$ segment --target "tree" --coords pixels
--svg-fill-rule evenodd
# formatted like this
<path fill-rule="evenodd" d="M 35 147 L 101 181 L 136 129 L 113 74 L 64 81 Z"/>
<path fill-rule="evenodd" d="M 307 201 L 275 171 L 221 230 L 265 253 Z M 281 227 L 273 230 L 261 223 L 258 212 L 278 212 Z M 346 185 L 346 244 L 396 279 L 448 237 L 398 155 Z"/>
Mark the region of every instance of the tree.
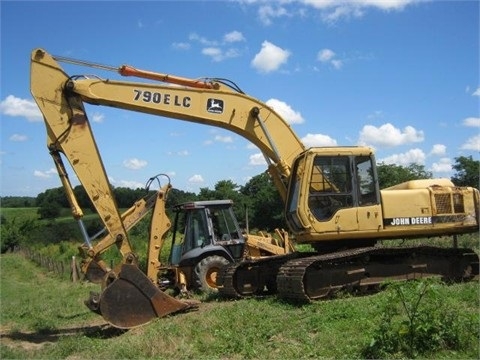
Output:
<path fill-rule="evenodd" d="M 392 164 L 387 164 L 381 163 L 377 165 L 377 172 L 379 184 L 380 188 L 384 188 L 388 187 L 407 181 L 411 180 L 424 179 L 429 179 L 433 176 L 431 172 L 425 170 L 424 165 L 415 164 L 411 164 L 406 167 L 400 165 Z"/>
<path fill-rule="evenodd" d="M 233 208 L 235 215 L 239 222 L 242 222 L 242 220 L 245 216 L 244 205 L 244 200 L 242 195 L 239 191 L 240 188 L 237 184 L 230 180 L 219 180 L 215 185 L 213 190 L 206 188 L 201 188 L 198 196 L 198 200 L 226 200 L 228 199 L 233 201 Z"/>
<path fill-rule="evenodd" d="M 33 207 L 35 206 L 35 198 L 33 197 L 21 196 L 8 196 L 4 197 L 0 197 L 0 202 L 2 207 L 9 208 Z"/>
<path fill-rule="evenodd" d="M 185 191 L 174 188 L 173 188 L 168 192 L 166 204 L 167 209 L 169 209 L 176 205 L 191 201 L 195 201 L 197 199 L 197 195 L 195 193 L 189 192 L 185 192 Z"/>
<path fill-rule="evenodd" d="M 19 222 L 16 217 L 10 220 L 10 221 L 2 215 L 0 218 L 0 252 L 3 253 L 7 252 L 9 250 L 13 252 L 18 245 L 25 241 L 29 232 L 35 228 L 35 223 L 33 219 L 30 219 Z"/>
<path fill-rule="evenodd" d="M 58 188 L 48 189 L 44 192 L 37 195 L 36 202 L 36 206 L 40 207 L 45 204 L 49 202 L 53 202 L 57 203 L 61 207 L 66 208 L 70 207 L 63 187 L 56 187 Z"/>
<path fill-rule="evenodd" d="M 73 190 L 75 196 L 79 205 L 82 209 L 90 209 L 95 212 L 95 209 L 89 197 L 88 196 L 86 191 L 82 185 L 77 185 Z"/>
<path fill-rule="evenodd" d="M 37 213 L 38 213 L 41 219 L 52 219 L 59 216 L 62 208 L 65 208 L 69 206 L 68 202 L 66 198 L 65 193 L 62 187 L 58 187 L 60 188 L 49 189 L 42 193 L 37 196 L 36 203 L 38 207 Z"/>
<path fill-rule="evenodd" d="M 276 228 L 286 228 L 283 214 L 284 206 L 283 202 L 269 175 L 265 172 L 254 177 L 240 189 L 245 198 L 244 202 L 249 211 L 249 223 L 250 227 L 262 230 L 272 231 Z"/>
<path fill-rule="evenodd" d="M 456 172 L 451 178 L 452 182 L 458 186 L 469 186 L 479 188 L 480 183 L 479 179 L 480 167 L 480 161 L 473 160 L 472 156 L 467 157 L 462 156 L 455 158 L 455 165 L 451 166 Z"/>
<path fill-rule="evenodd" d="M 53 219 L 59 216 L 62 208 L 61 205 L 54 201 L 50 202 L 48 201 L 44 201 L 40 206 L 37 211 L 38 214 L 40 219 Z"/>

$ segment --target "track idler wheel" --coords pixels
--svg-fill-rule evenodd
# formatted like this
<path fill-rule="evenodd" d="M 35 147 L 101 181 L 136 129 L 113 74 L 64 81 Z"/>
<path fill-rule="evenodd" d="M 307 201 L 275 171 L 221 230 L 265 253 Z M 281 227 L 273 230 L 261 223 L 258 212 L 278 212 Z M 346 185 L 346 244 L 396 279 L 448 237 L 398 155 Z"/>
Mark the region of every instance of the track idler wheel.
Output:
<path fill-rule="evenodd" d="M 86 301 L 86 305 L 93 311 L 99 313 L 107 321 L 115 327 L 126 329 L 131 328 L 145 324 L 158 317 L 162 317 L 182 311 L 187 311 L 198 307 L 198 303 L 190 301 L 186 302 L 177 300 L 158 289 L 150 280 L 136 265 L 128 264 L 123 264 L 117 276 L 110 274 L 109 276 L 108 283 L 101 294 L 91 294 L 90 299 Z"/>

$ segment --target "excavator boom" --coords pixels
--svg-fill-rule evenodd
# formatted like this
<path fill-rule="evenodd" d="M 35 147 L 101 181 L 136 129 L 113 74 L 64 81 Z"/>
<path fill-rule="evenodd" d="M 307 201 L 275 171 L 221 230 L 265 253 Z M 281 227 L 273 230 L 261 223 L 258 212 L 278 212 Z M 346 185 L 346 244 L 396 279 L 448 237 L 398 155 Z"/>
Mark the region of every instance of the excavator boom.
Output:
<path fill-rule="evenodd" d="M 285 198 L 290 171 L 289 166 L 297 155 L 304 150 L 303 144 L 290 127 L 274 110 L 258 100 L 220 83 L 194 81 L 163 74 L 146 73 L 140 70 L 118 71 L 124 75 L 146 77 L 150 79 L 161 80 L 168 83 L 139 83 L 79 77 L 72 78 L 65 74 L 54 57 L 41 49 L 37 49 L 32 52 L 31 63 L 31 91 L 46 119 L 49 143 L 54 145 L 67 129 L 72 132 L 79 128 L 87 135 L 76 141 L 84 143 L 85 147 L 96 153 L 97 150 L 89 129 L 82 129 L 87 120 L 83 108 L 83 102 L 107 106 L 225 128 L 242 136 L 254 144 L 261 150 L 270 166 L 270 171 L 282 197 Z M 59 114 L 65 114 L 62 120 L 52 121 Z M 183 87 L 167 85 L 169 83 L 185 85 Z M 74 143 L 71 148 L 78 148 L 78 144 Z M 213 84 L 208 86 L 198 84 Z M 125 67 L 119 69 L 131 69 Z"/>

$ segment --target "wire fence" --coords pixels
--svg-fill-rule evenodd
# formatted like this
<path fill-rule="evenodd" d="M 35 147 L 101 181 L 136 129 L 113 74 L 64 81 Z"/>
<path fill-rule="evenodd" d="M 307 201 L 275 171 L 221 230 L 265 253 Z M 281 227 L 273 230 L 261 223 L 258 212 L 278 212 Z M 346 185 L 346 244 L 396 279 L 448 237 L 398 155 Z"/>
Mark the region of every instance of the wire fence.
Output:
<path fill-rule="evenodd" d="M 28 248 L 21 248 L 20 250 L 23 255 L 35 263 L 39 266 L 62 277 L 69 277 L 72 282 L 76 282 L 80 280 L 80 268 L 74 255 L 70 262 L 66 261 L 61 261 L 53 259 L 38 252 Z"/>

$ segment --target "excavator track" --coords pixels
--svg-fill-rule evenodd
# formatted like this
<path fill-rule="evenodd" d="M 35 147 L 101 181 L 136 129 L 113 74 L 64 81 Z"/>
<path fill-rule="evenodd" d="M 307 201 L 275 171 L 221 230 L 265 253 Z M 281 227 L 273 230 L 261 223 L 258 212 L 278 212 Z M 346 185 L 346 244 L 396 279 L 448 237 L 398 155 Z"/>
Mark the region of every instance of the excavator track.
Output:
<path fill-rule="evenodd" d="M 443 248 L 422 246 L 418 247 L 368 247 L 330 253 L 321 255 L 301 254 L 277 257 L 273 260 L 251 261 L 229 266 L 221 273 L 219 280 L 222 286 L 219 290 L 220 294 L 230 297 L 241 297 L 274 293 L 280 298 L 296 302 L 308 302 L 328 297 L 341 290 L 353 293 L 362 293 L 376 291 L 387 281 L 402 281 L 437 276 L 448 282 L 468 281 L 479 276 L 479 257 L 473 250 L 462 248 Z"/>
<path fill-rule="evenodd" d="M 272 256 L 265 258 L 246 260 L 228 265 L 222 268 L 217 277 L 217 285 L 220 295 L 229 298 L 238 298 L 252 296 L 259 296 L 269 294 L 277 293 L 276 276 L 281 266 L 286 262 L 299 256 L 301 253 L 292 253 L 292 254 Z"/>
<path fill-rule="evenodd" d="M 286 263 L 280 268 L 277 277 L 277 284 L 278 296 L 285 299 L 303 302 L 307 302 L 331 296 L 337 291 L 342 290 L 349 292 L 361 292 L 376 291 L 385 281 L 402 281 L 437 276 L 446 281 L 464 281 L 469 280 L 478 275 L 478 255 L 470 249 L 443 248 L 423 246 L 421 247 L 390 248 L 375 247 L 363 248 L 293 260 Z"/>

